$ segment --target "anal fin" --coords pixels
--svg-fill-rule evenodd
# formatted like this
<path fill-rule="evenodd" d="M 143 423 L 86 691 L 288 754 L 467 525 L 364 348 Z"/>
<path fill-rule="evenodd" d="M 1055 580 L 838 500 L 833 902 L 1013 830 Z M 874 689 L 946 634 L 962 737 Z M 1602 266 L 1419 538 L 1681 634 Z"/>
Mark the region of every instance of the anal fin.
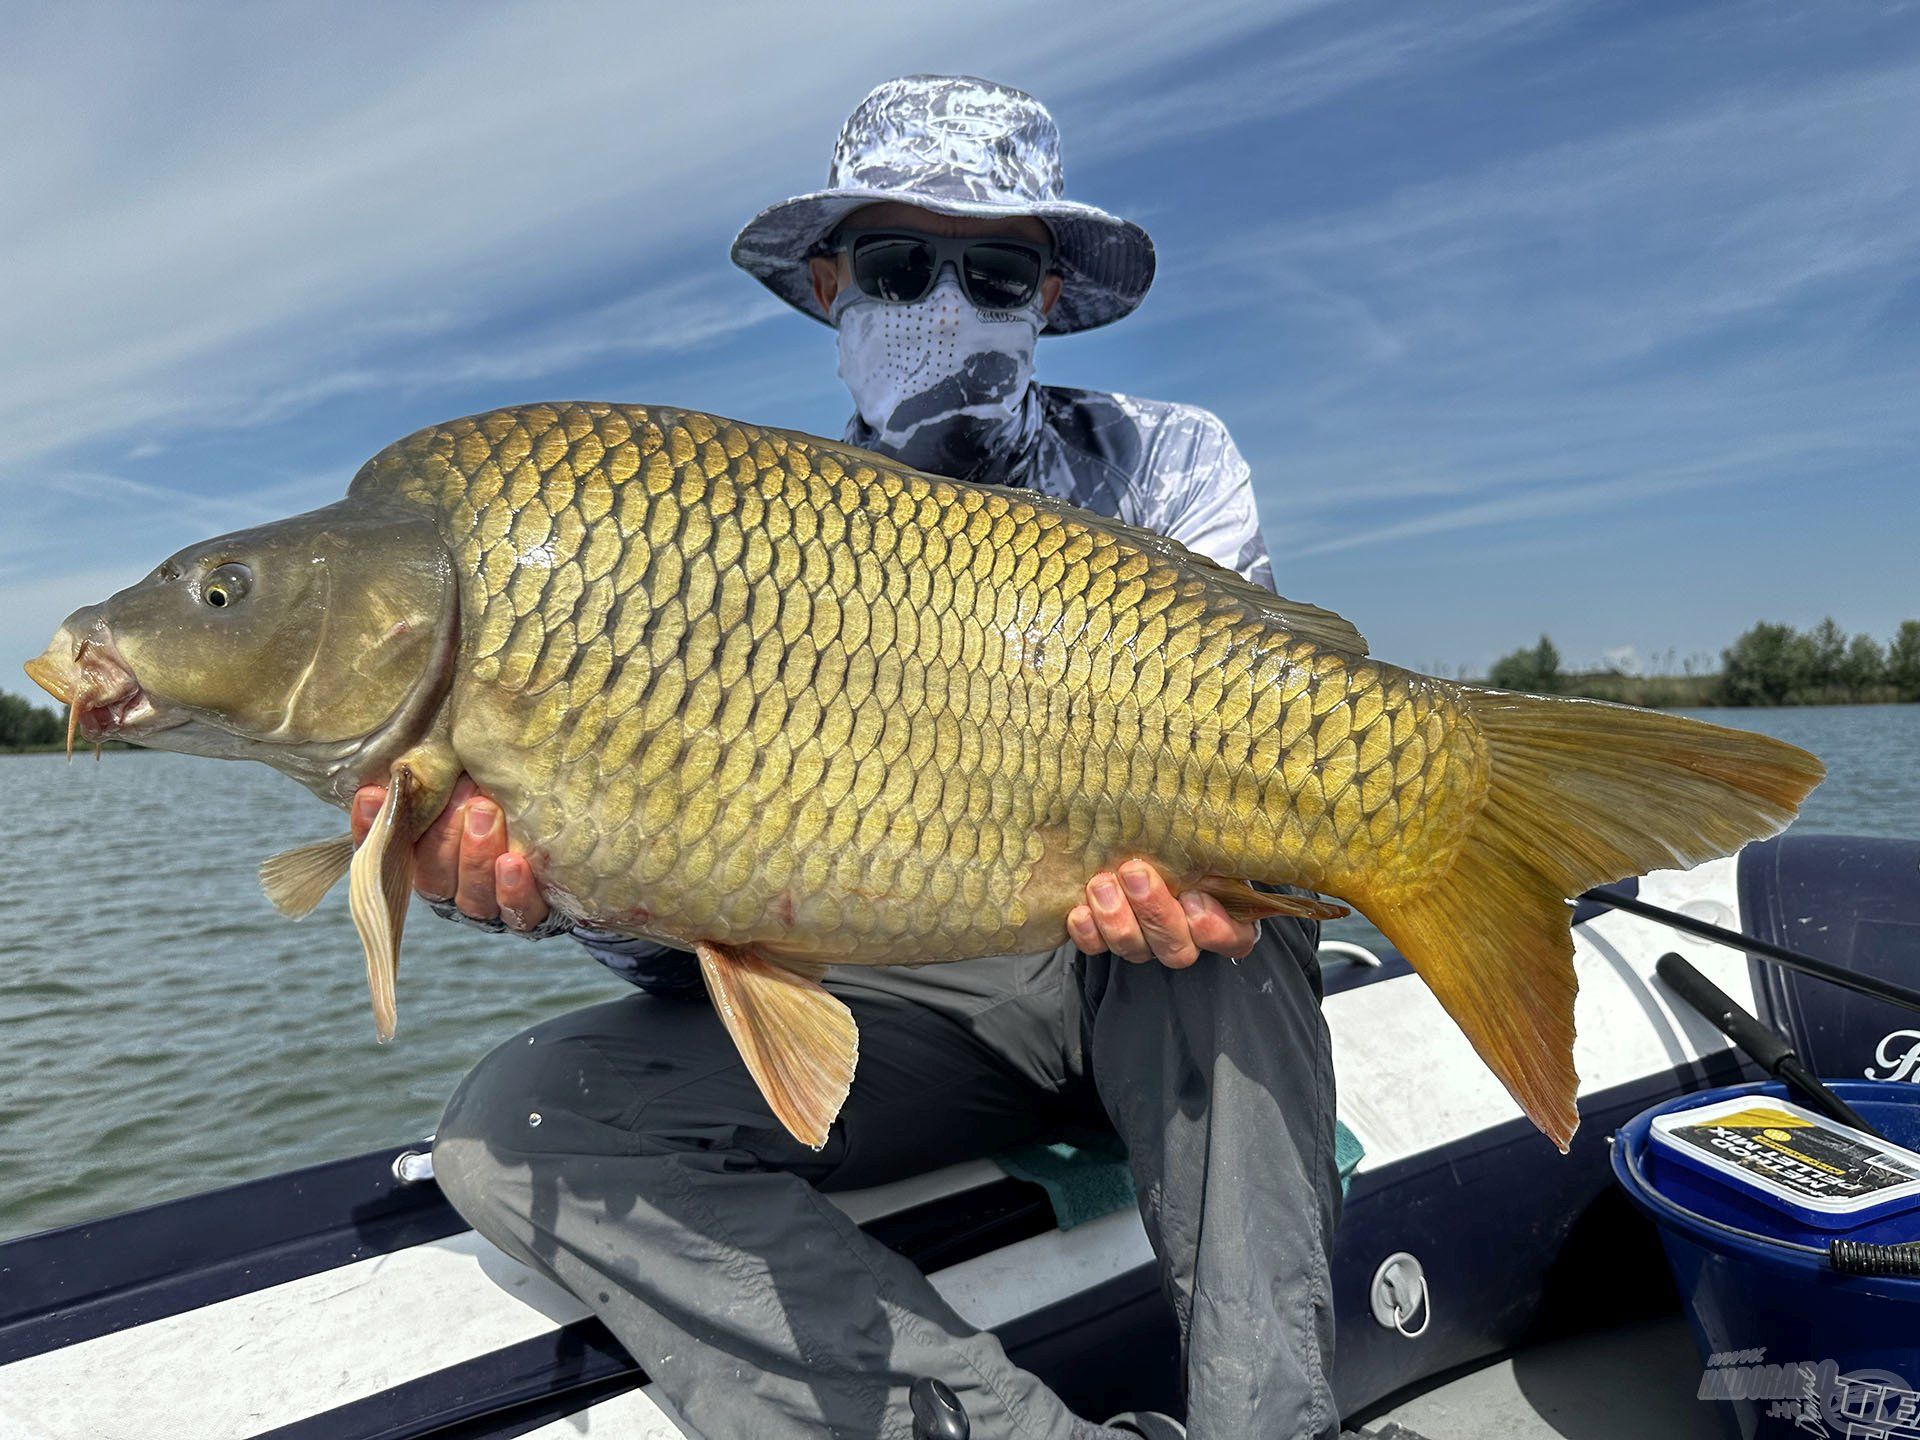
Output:
<path fill-rule="evenodd" d="M 267 897 L 280 913 L 290 918 L 302 918 L 311 912 L 349 868 L 355 850 L 350 833 L 269 856 L 259 867 L 260 884 Z"/>
<path fill-rule="evenodd" d="M 1207 876 L 1194 887 L 1216 899 L 1233 920 L 1244 922 L 1279 916 L 1326 920 L 1340 919 L 1352 913 L 1349 907 L 1309 896 L 1272 893 L 1258 889 L 1245 880 L 1219 876 Z"/>
<path fill-rule="evenodd" d="M 750 950 L 700 941 L 695 948 L 710 997 L 750 1072 L 777 1119 L 799 1141 L 818 1151 L 824 1144 L 850 1088 L 858 1056 L 858 1029 L 848 1008 L 812 978 L 764 958 Z"/>
<path fill-rule="evenodd" d="M 363 844 L 351 858 L 349 888 L 350 910 L 363 946 L 377 1039 L 383 1043 L 393 1036 L 397 1019 L 395 988 L 398 954 L 412 879 L 412 849 L 415 836 L 414 812 L 419 785 L 406 764 L 395 764 L 388 778 L 385 799 Z"/>

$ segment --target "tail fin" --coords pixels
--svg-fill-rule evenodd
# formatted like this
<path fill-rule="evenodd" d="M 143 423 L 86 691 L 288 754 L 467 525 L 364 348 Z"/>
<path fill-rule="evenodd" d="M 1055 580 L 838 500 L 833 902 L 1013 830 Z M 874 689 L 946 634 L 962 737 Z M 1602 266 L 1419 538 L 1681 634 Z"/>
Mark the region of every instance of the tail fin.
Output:
<path fill-rule="evenodd" d="M 1784 829 L 1825 770 L 1817 759 L 1796 747 L 1756 734 L 1601 702 L 1536 697 L 1464 687 L 1461 700 L 1487 741 L 1489 792 L 1452 866 L 1437 882 L 1404 901 L 1369 907 L 1366 912 L 1410 962 L 1533 1122 L 1565 1151 L 1578 1123 L 1577 1080 L 1573 1059 L 1575 980 L 1567 899 L 1597 885 L 1659 868 L 1697 864 Z"/>

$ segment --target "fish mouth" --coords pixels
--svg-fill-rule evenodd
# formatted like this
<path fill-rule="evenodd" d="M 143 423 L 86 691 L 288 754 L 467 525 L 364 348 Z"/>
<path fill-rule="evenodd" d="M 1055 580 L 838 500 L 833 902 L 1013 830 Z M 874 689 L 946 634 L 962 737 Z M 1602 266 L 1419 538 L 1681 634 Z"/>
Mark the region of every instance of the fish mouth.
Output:
<path fill-rule="evenodd" d="M 94 745 L 105 739 L 131 739 L 153 729 L 158 712 L 103 625 L 95 625 L 85 637 L 75 638 L 65 626 L 45 653 L 25 665 L 26 673 L 43 689 L 68 706 L 67 752 L 70 759 L 77 736 Z"/>

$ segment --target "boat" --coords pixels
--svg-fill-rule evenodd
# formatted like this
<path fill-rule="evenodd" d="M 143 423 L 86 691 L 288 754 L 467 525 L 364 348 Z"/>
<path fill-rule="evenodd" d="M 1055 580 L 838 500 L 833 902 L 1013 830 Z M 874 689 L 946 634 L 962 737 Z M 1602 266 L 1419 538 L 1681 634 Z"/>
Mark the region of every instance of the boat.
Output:
<path fill-rule="evenodd" d="M 1701 1372 L 1652 1232 L 1610 1181 L 1608 1137 L 1638 1111 L 1673 1095 L 1757 1075 L 1717 1030 L 1663 989 L 1654 966 L 1673 950 L 1790 1040 L 1818 1075 L 1920 1081 L 1920 1016 L 1783 969 L 1650 918 L 1589 900 L 1576 907 L 1581 1128 L 1565 1157 L 1536 1133 L 1398 955 L 1332 942 L 1321 955 L 1343 1123 L 1365 1152 L 1351 1174 L 1333 1269 L 1338 1337 L 1333 1379 L 1343 1418 L 1361 1434 L 1450 1437 L 1718 1433 L 1711 1406 L 1693 1398 Z M 227 1436 L 387 1440 L 426 1436 L 675 1440 L 695 1434 L 585 1306 L 472 1233 L 433 1184 L 430 1142 L 416 1141 L 0 1245 L 0 1435 L 48 1440 L 208 1440 Z M 952 1303 L 1086 1415 L 1180 1407 L 1175 1337 L 1142 1227 L 1130 1205 L 1063 1227 L 1048 1189 L 985 1160 L 831 1199 L 871 1233 L 917 1262 Z M 1920 979 L 1920 842 L 1792 834 L 1687 871 L 1658 872 L 1616 888 L 1649 906 L 1839 961 L 1860 975 Z"/>

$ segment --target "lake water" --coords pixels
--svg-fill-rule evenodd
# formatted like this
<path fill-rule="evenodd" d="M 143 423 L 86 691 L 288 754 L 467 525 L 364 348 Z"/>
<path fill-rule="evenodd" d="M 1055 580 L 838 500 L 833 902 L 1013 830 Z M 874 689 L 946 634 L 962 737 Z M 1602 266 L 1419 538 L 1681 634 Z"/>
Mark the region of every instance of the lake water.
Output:
<path fill-rule="evenodd" d="M 491 1046 L 540 1017 L 627 991 L 564 937 L 534 944 L 451 926 L 415 905 L 400 974 L 400 1034 L 390 1046 L 375 1046 L 358 948 L 341 888 L 303 923 L 281 920 L 258 891 L 253 868 L 268 853 L 337 831 L 338 815 L 265 767 L 123 752 L 67 764 L 59 755 L 0 756 L 0 1048 L 0 1238 L 92 1218 L 264 1174 L 416 1138 L 432 1130 L 444 1099 L 465 1069 Z M 1831 769 L 1799 823 L 1810 830 L 1903 836 L 1920 835 L 1920 705 L 1704 712 L 1702 718 L 1767 732 L 1814 750 Z M 1337 931 L 1365 939 L 1367 928 L 1348 920 Z"/>

